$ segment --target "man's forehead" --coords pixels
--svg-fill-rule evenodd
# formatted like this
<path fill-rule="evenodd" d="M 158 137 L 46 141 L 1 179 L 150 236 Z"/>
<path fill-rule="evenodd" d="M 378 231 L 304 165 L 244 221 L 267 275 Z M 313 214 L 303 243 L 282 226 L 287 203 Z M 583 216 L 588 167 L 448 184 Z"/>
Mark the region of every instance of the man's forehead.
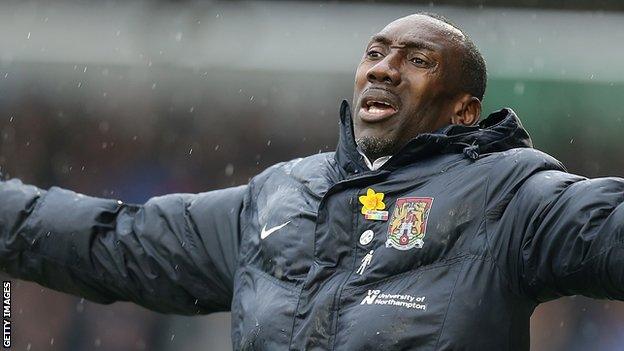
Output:
<path fill-rule="evenodd" d="M 390 23 L 379 32 L 375 37 L 384 37 L 393 40 L 404 40 L 408 41 L 416 39 L 425 40 L 433 40 L 437 41 L 445 39 L 452 42 L 460 41 L 464 39 L 464 35 L 461 31 L 449 24 L 435 18 L 425 15 L 419 14 L 415 14 L 400 18 Z"/>

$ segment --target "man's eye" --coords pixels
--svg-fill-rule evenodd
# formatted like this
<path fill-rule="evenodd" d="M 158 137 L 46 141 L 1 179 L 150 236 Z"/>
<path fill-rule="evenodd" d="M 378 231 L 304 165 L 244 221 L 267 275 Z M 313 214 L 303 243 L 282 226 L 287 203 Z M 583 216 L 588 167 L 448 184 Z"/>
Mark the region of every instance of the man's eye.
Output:
<path fill-rule="evenodd" d="M 383 55 L 381 53 L 375 50 L 371 50 L 367 51 L 367 57 L 372 58 L 379 58 Z"/>
<path fill-rule="evenodd" d="M 418 57 L 410 59 L 411 62 L 417 65 L 426 65 L 427 63 L 427 62 L 420 58 L 416 58 Z"/>

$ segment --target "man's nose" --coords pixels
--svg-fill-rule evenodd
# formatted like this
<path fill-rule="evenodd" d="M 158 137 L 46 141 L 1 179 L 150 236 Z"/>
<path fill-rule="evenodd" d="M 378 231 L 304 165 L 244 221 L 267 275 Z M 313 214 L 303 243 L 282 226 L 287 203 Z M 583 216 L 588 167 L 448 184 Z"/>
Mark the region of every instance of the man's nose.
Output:
<path fill-rule="evenodd" d="M 372 83 L 380 83 L 387 84 L 395 86 L 399 84 L 401 80 L 401 76 L 399 70 L 399 60 L 398 55 L 394 55 L 390 54 L 379 61 L 372 67 L 371 67 L 367 73 L 367 80 Z"/>

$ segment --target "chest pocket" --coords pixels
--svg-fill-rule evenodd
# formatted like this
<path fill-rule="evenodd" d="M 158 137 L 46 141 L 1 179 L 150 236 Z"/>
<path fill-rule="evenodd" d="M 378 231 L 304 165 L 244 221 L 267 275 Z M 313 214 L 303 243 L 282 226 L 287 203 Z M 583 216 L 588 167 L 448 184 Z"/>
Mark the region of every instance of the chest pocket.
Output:
<path fill-rule="evenodd" d="M 289 344 L 293 318 L 300 290 L 290 284 L 282 282 L 252 267 L 245 267 L 239 271 L 232 311 L 233 327 L 232 333 L 235 350 L 277 350 Z"/>
<path fill-rule="evenodd" d="M 458 258 L 448 262 L 442 262 L 365 285 L 345 288 L 341 294 L 336 339 L 333 347 L 338 350 L 368 350 L 372 349 L 403 350 L 434 350 L 441 331 L 463 260 Z"/>

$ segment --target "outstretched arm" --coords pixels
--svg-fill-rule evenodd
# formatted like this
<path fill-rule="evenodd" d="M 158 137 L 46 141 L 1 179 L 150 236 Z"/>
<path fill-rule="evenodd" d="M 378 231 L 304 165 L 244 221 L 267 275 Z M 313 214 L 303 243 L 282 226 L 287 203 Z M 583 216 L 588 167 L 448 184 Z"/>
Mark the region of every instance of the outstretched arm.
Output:
<path fill-rule="evenodd" d="M 12 276 L 33 281 L 50 288 L 84 297 L 97 302 L 131 301 L 156 311 L 167 313 L 192 314 L 229 310 L 230 306 L 239 244 L 240 222 L 248 187 L 243 186 L 197 194 L 173 194 L 152 198 L 143 205 L 126 204 L 116 200 L 96 198 L 55 187 L 46 191 L 13 179 L 0 183 L 0 267 Z"/>
<path fill-rule="evenodd" d="M 529 177 L 510 198 L 495 230 L 510 232 L 509 239 L 498 241 L 500 251 L 509 254 L 501 258 L 509 269 L 510 279 L 519 291 L 540 302 L 567 295 L 583 295 L 591 297 L 624 300 L 624 179 L 616 178 L 589 179 L 563 172 L 551 170 L 538 172 Z"/>

